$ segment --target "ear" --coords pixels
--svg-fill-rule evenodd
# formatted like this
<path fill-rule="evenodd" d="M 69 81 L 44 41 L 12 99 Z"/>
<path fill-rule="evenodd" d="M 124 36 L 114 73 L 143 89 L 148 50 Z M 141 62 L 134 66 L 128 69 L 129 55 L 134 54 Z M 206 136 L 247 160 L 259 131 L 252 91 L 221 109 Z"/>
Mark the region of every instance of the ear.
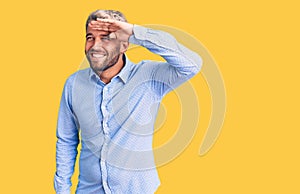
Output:
<path fill-rule="evenodd" d="M 129 46 L 129 42 L 123 41 L 121 43 L 120 51 L 121 53 L 125 53 L 127 50 Z"/>

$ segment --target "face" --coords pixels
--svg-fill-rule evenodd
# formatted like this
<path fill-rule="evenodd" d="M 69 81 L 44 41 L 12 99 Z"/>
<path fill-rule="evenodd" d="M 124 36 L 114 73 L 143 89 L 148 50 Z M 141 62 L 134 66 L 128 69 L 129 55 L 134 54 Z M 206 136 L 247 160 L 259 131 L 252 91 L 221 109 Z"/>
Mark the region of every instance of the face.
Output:
<path fill-rule="evenodd" d="M 105 31 L 94 30 L 89 26 L 87 30 L 85 50 L 86 56 L 89 62 L 91 67 L 95 72 L 99 72 L 104 71 L 110 67 L 111 67 L 116 64 L 118 60 L 121 53 L 121 42 L 117 39 L 115 34 L 113 33 L 109 33 Z"/>

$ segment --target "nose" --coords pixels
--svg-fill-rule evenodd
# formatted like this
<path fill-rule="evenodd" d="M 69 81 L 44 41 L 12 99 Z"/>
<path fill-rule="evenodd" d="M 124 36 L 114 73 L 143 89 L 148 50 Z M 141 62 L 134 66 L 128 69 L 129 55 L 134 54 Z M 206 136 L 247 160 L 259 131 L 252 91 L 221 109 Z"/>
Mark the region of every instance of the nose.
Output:
<path fill-rule="evenodd" d="M 101 38 L 100 37 L 96 37 L 96 38 L 94 42 L 93 48 L 98 48 L 102 47 L 103 44 Z"/>

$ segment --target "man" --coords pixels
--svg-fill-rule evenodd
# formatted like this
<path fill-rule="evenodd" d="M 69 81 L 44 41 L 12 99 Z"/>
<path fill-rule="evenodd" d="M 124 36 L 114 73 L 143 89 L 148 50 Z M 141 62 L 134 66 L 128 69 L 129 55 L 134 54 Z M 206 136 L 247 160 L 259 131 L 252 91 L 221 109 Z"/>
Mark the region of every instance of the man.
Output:
<path fill-rule="evenodd" d="M 75 73 L 67 79 L 62 96 L 58 118 L 56 159 L 57 167 L 54 183 L 56 192 L 60 194 L 70 193 L 71 179 L 77 154 L 77 147 L 80 140 L 81 146 L 79 164 L 79 178 L 76 194 L 147 194 L 154 193 L 160 184 L 155 165 L 152 149 L 152 135 L 155 119 L 162 97 L 176 87 L 195 75 L 201 68 L 201 59 L 198 55 L 181 45 L 169 34 L 159 31 L 128 23 L 121 12 L 109 10 L 97 10 L 88 17 L 86 24 L 86 40 L 85 51 L 90 67 Z M 125 54 L 130 42 L 142 46 L 164 58 L 167 62 L 147 61 L 142 61 L 134 65 Z"/>

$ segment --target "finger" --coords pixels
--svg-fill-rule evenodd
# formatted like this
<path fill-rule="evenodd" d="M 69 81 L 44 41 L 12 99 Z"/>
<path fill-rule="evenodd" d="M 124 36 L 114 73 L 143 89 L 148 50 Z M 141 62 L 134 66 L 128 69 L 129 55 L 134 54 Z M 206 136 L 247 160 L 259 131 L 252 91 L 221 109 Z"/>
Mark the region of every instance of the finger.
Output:
<path fill-rule="evenodd" d="M 110 19 L 103 19 L 97 18 L 97 22 L 99 22 L 99 24 L 103 25 L 108 26 L 109 29 L 113 31 L 115 31 L 119 29 L 120 29 L 120 28 L 116 20 Z"/>
<path fill-rule="evenodd" d="M 96 27 L 94 28 L 91 29 L 93 30 L 101 31 L 110 32 L 108 28 L 98 27 Z"/>
<path fill-rule="evenodd" d="M 99 23 L 95 20 L 93 20 L 88 23 L 90 24 L 95 24 Z"/>
<path fill-rule="evenodd" d="M 109 24 L 115 23 L 116 20 L 110 19 L 105 19 L 97 18 L 97 22 L 98 21 L 105 23 L 111 23 Z"/>
<path fill-rule="evenodd" d="M 108 26 L 112 24 L 108 23 L 105 23 L 98 21 L 92 21 L 88 24 L 90 25 L 99 26 L 99 27 L 104 26 Z"/>
<path fill-rule="evenodd" d="M 110 30 L 109 27 L 110 26 L 98 25 L 93 24 L 95 25 L 89 24 L 89 26 L 91 29 L 98 30 L 109 31 Z"/>
<path fill-rule="evenodd" d="M 89 23 L 89 27 L 90 27 L 96 30 L 104 30 L 108 31 L 113 32 L 120 30 L 122 28 L 114 21 L 116 20 L 110 20 L 110 21 L 107 19 L 99 19 L 96 21 L 92 21 Z M 110 22 L 107 22 L 108 21 Z"/>
<path fill-rule="evenodd" d="M 103 30 L 99 29 L 94 29 L 92 30 L 96 30 L 100 33 L 96 35 L 105 36 L 110 34 L 110 32 L 108 31 Z"/>

